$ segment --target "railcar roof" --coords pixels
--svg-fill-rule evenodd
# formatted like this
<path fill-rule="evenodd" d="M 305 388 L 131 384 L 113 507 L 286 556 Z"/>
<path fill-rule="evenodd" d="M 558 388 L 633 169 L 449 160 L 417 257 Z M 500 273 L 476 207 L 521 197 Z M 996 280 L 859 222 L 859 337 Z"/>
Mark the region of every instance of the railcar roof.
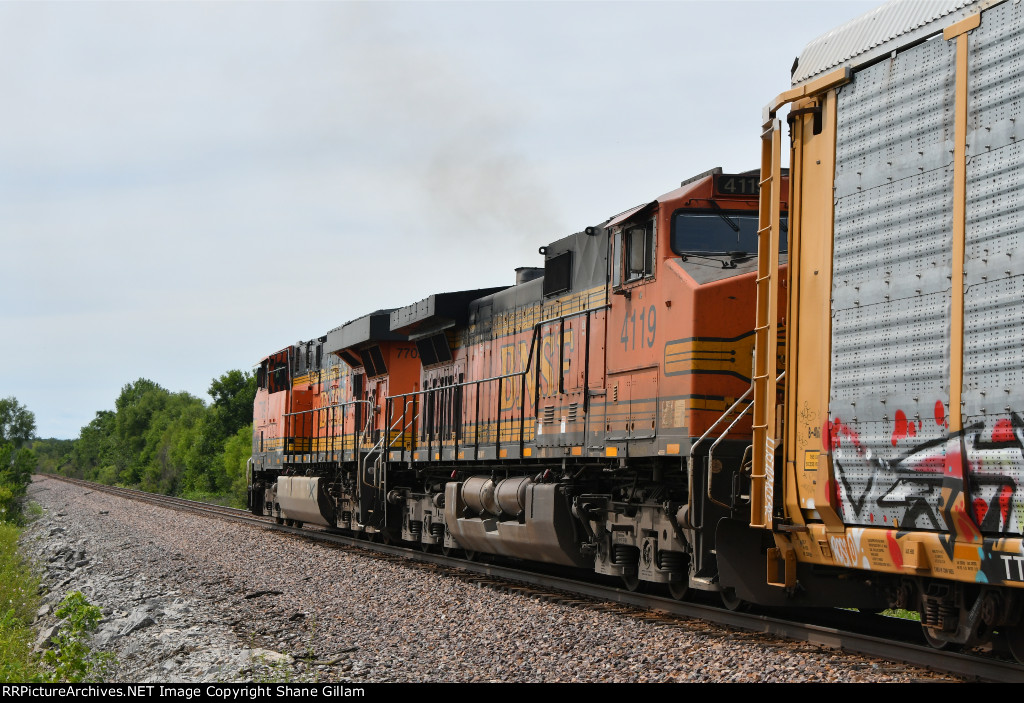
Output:
<path fill-rule="evenodd" d="M 824 34 L 806 45 L 797 60 L 791 79 L 794 86 L 842 66 L 859 67 L 899 49 L 920 41 L 938 32 L 953 22 L 1006 0 L 891 0 L 886 3 Z"/>

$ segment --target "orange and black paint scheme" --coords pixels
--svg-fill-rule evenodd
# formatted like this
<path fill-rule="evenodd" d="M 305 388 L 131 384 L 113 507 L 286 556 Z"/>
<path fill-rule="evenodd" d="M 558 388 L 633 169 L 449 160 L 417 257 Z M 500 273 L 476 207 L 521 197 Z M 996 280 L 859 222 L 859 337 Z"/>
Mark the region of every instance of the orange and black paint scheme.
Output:
<path fill-rule="evenodd" d="M 590 568 L 636 587 L 644 581 L 662 584 L 680 598 L 693 589 L 721 591 L 712 525 L 743 510 L 747 498 L 750 433 L 749 416 L 756 270 L 758 179 L 755 173 L 726 174 L 716 169 L 685 181 L 678 189 L 541 248 L 545 266 L 517 270 L 515 285 L 437 294 L 402 308 L 379 310 L 267 357 L 259 364 L 250 485 L 250 509 L 295 524 L 310 522 L 472 555 L 481 552 Z"/>

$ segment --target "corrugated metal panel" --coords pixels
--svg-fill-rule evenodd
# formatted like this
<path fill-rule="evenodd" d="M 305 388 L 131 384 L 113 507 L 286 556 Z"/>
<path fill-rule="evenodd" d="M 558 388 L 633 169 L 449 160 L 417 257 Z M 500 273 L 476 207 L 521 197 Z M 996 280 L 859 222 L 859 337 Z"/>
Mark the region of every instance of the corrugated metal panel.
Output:
<path fill-rule="evenodd" d="M 794 86 L 841 66 L 860 67 L 880 57 L 910 45 L 939 31 L 961 18 L 978 12 L 982 9 L 1002 0 L 893 0 L 821 36 L 808 44 L 801 53 L 792 80 Z"/>
<path fill-rule="evenodd" d="M 965 274 L 964 386 L 963 395 L 964 437 L 972 501 L 976 517 L 985 533 L 1024 533 L 1024 492 L 1019 487 L 1024 486 L 1024 263 L 1024 133 L 1022 109 L 1024 102 L 1024 4 L 1008 3 L 985 11 L 980 27 L 969 35 L 969 105 Z"/>
<path fill-rule="evenodd" d="M 859 71 L 838 94 L 833 276 L 830 432 L 844 520 L 847 524 L 886 525 L 926 529 L 945 529 L 937 504 L 946 449 L 945 419 L 950 369 L 952 174 L 951 163 L 954 43 L 939 41 L 919 45 L 894 58 Z M 936 422 L 935 402 L 943 409 Z"/>

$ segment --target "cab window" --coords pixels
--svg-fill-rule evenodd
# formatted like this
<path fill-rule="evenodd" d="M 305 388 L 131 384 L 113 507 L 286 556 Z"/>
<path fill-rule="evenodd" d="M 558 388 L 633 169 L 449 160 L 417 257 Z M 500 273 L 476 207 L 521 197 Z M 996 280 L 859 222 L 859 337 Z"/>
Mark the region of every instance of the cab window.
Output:
<path fill-rule="evenodd" d="M 674 213 L 672 221 L 671 244 L 672 250 L 679 255 L 693 254 L 716 255 L 743 254 L 756 256 L 758 247 L 758 215 L 756 211 L 728 211 L 724 210 L 704 211 L 681 210 Z M 784 214 L 781 219 L 780 253 L 787 252 L 787 219 Z"/>

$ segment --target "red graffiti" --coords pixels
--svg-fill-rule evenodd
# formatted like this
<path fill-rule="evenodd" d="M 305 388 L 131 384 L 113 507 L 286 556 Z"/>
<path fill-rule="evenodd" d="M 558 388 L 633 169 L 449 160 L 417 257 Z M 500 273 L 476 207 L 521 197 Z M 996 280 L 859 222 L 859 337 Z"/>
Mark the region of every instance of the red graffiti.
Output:
<path fill-rule="evenodd" d="M 992 441 L 998 443 L 1009 443 L 1015 441 L 1015 434 L 1011 422 L 1006 419 L 1000 419 L 996 424 L 993 430 L 992 437 Z"/>
<path fill-rule="evenodd" d="M 980 498 L 973 498 L 972 505 L 974 512 L 975 522 L 980 526 L 983 522 L 988 511 L 988 507 L 984 500 Z"/>
<path fill-rule="evenodd" d="M 997 498 L 998 506 L 1002 522 L 1001 527 L 1005 528 L 1009 520 L 1009 512 L 1014 490 L 1011 486 L 1005 485 L 1000 488 Z"/>
<path fill-rule="evenodd" d="M 906 437 L 912 438 L 916 436 L 918 427 L 916 423 L 912 421 L 908 422 L 905 413 L 901 410 L 896 410 L 895 427 L 891 439 L 892 446 L 896 446 L 899 439 Z"/>
<path fill-rule="evenodd" d="M 945 463 L 946 473 L 951 476 L 959 478 L 963 478 L 963 460 L 960 451 L 955 451 L 946 454 L 945 459 L 946 459 Z"/>
<path fill-rule="evenodd" d="M 919 459 L 915 457 L 908 461 L 908 465 L 916 471 L 926 473 L 943 473 L 946 469 L 946 457 L 943 455 L 933 455 L 925 457 Z"/>
<path fill-rule="evenodd" d="M 941 426 L 948 427 L 946 420 L 944 405 L 941 400 L 937 400 L 934 409 L 934 415 L 936 424 Z"/>
<path fill-rule="evenodd" d="M 890 556 L 896 568 L 901 568 L 903 565 L 902 551 L 897 541 L 893 532 L 887 532 L 886 535 Z"/>
<path fill-rule="evenodd" d="M 842 439 L 844 437 L 850 441 L 859 455 L 863 456 L 865 452 L 861 444 L 858 433 L 848 426 L 843 424 L 839 417 L 825 423 L 823 434 L 823 444 L 826 451 L 833 451 L 841 447 Z"/>

